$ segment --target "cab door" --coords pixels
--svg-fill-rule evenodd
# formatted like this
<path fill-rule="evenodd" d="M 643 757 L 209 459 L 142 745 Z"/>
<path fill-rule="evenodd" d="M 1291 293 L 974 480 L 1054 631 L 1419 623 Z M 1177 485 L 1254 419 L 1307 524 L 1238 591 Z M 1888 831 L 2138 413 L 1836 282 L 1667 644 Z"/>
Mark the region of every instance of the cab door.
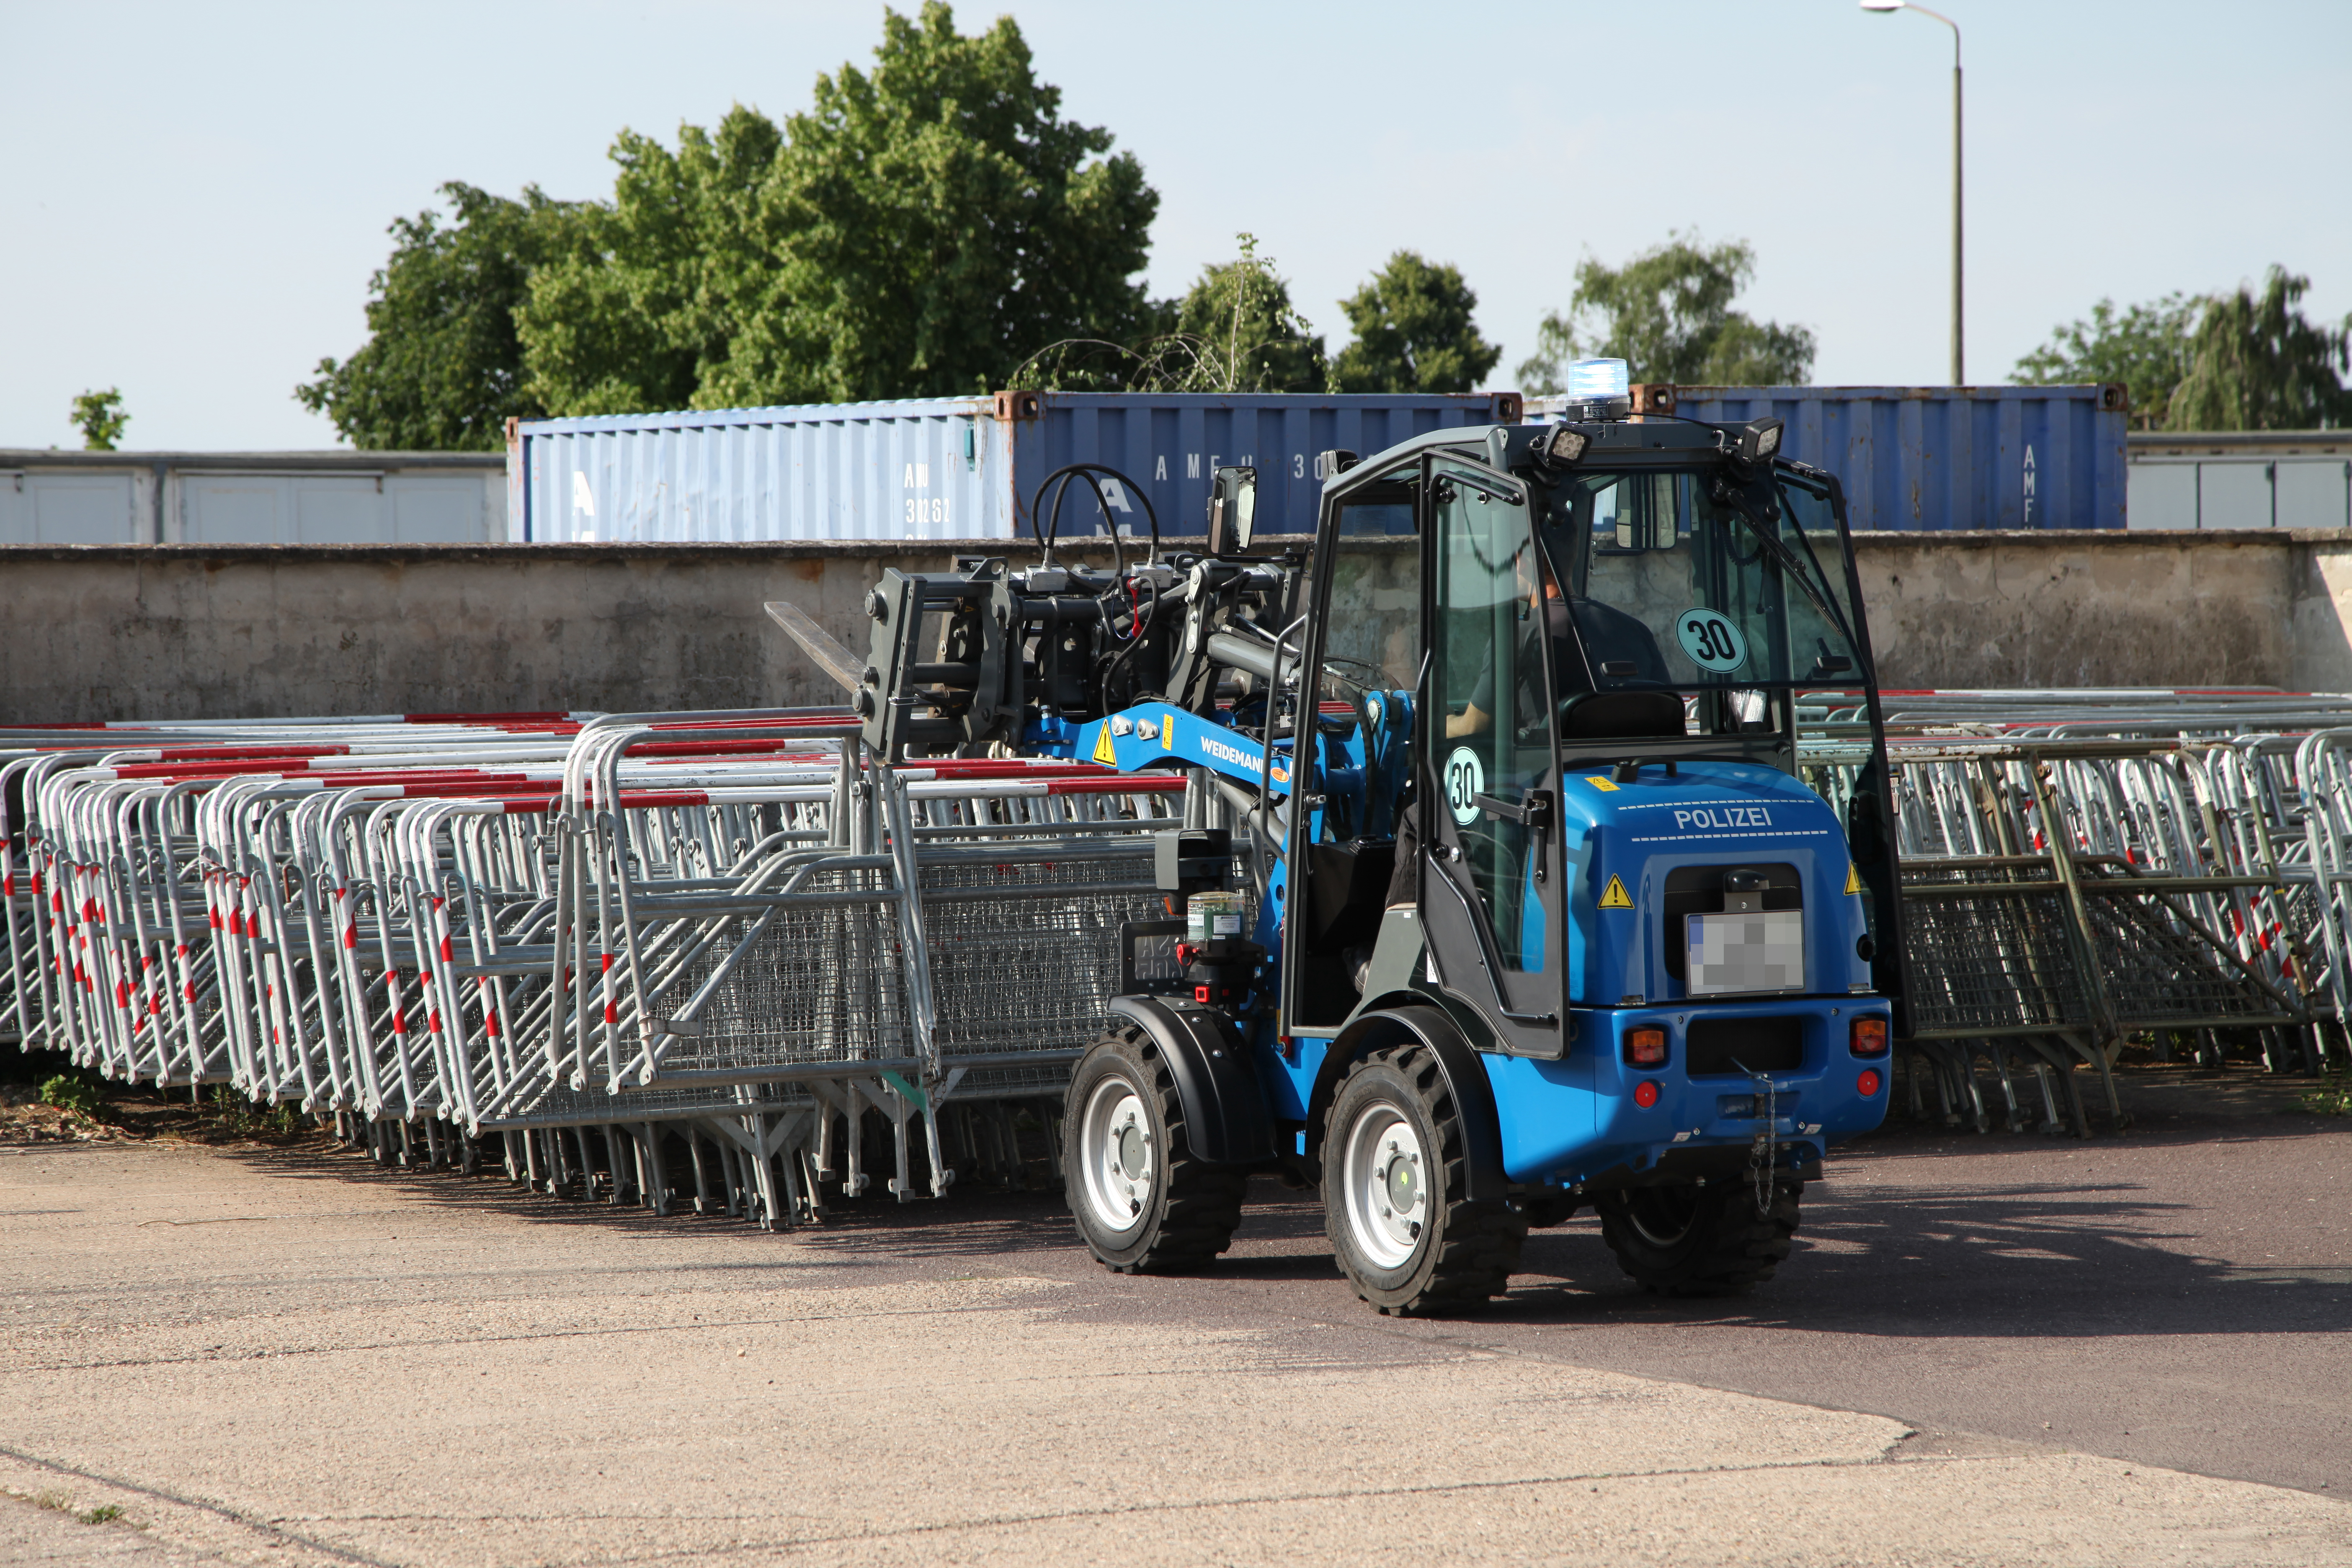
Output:
<path fill-rule="evenodd" d="M 1412 723 L 1408 708 L 1423 667 L 1423 614 L 1417 504 L 1423 465 L 1417 458 L 1382 469 L 1352 471 L 1325 500 L 1303 610 L 1307 623 L 1299 683 L 1313 679 L 1315 723 L 1297 753 L 1312 760 L 1301 775 L 1315 780 L 1296 818 L 1287 849 L 1288 913 L 1283 952 L 1284 1027 L 1307 1036 L 1337 1032 L 1360 1002 L 1356 968 L 1377 941 L 1395 868 L 1399 797 L 1412 779 Z M 1351 784 L 1330 773 L 1333 767 L 1357 775 Z"/>
<path fill-rule="evenodd" d="M 1423 591 L 1430 659 L 1421 711 L 1428 716 L 1418 819 L 1427 851 L 1421 888 L 1422 919 L 1442 989 L 1489 1018 L 1501 1047 L 1512 1054 L 1552 1058 L 1562 1055 L 1565 952 L 1551 637 L 1553 584 L 1533 534 L 1531 497 L 1520 482 L 1482 465 L 1452 457 L 1432 457 L 1423 485 Z"/>

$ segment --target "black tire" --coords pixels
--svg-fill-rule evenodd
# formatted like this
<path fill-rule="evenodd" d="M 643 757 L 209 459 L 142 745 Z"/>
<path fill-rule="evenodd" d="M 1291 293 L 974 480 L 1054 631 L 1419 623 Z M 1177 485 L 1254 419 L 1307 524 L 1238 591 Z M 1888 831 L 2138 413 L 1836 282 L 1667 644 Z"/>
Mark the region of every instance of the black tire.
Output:
<path fill-rule="evenodd" d="M 1429 1315 L 1472 1310 L 1504 1290 L 1521 1256 L 1527 1220 L 1506 1203 L 1470 1202 L 1467 1143 L 1460 1115 L 1433 1052 L 1417 1041 L 1372 1052 L 1353 1065 L 1334 1098 L 1324 1127 L 1322 1180 L 1328 1231 L 1339 1261 L 1360 1298 L 1389 1316 Z"/>
<path fill-rule="evenodd" d="M 1767 1211 L 1759 1215 L 1753 1183 L 1735 1176 L 1701 1185 L 1687 1183 L 1616 1190 L 1602 1194 L 1596 1204 L 1606 1241 L 1627 1275 L 1652 1291 L 1675 1298 L 1732 1295 L 1769 1279 L 1789 1254 L 1799 1222 L 1802 1183 L 1776 1182 Z"/>
<path fill-rule="evenodd" d="M 1128 1274 L 1200 1268 L 1227 1248 L 1240 1219 L 1247 1173 L 1237 1167 L 1205 1164 L 1189 1152 L 1181 1101 L 1160 1046 L 1139 1026 L 1107 1031 L 1077 1063 L 1066 1099 L 1064 1164 L 1066 1189 L 1080 1237 L 1107 1268 Z M 1128 1208 L 1125 1226 L 1116 1223 L 1121 1205 Z"/>

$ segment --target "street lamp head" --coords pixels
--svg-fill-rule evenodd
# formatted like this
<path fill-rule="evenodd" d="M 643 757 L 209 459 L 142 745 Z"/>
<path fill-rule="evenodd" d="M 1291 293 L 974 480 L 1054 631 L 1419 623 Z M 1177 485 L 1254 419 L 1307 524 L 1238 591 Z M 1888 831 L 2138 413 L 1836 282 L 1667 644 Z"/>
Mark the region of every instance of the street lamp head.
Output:
<path fill-rule="evenodd" d="M 1906 8 L 1906 0 L 1860 0 L 1861 8 L 1864 11 L 1881 13 L 1891 13 Z"/>

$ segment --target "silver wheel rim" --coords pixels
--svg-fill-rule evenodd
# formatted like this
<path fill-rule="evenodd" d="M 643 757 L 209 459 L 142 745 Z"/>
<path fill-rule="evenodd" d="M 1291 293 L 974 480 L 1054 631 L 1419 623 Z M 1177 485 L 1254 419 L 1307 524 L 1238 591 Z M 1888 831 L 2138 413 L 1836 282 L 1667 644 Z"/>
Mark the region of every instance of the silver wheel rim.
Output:
<path fill-rule="evenodd" d="M 1088 1098 L 1080 1121 L 1079 1155 L 1081 1196 L 1097 1226 L 1115 1235 L 1140 1227 L 1159 1174 L 1159 1152 L 1143 1100 L 1127 1078 L 1113 1073 L 1098 1083 Z"/>
<path fill-rule="evenodd" d="M 1360 1251 L 1377 1267 L 1386 1269 L 1401 1268 L 1413 1258 L 1426 1234 L 1431 1212 L 1427 1194 L 1428 1174 L 1424 1152 L 1412 1125 L 1395 1105 L 1375 1102 L 1360 1111 L 1347 1135 L 1341 1177 L 1343 1203 L 1351 1238 Z"/>
<path fill-rule="evenodd" d="M 1651 1194 L 1651 1201 L 1645 1202 L 1643 1194 L 1629 1194 L 1625 1203 L 1626 1219 L 1633 1229 L 1649 1245 L 1663 1249 L 1676 1246 L 1688 1236 L 1696 1218 L 1696 1201 L 1692 1203 L 1688 1211 L 1677 1216 L 1654 1212 L 1654 1204 L 1662 1208 L 1663 1205 L 1656 1202 L 1658 1194 Z"/>

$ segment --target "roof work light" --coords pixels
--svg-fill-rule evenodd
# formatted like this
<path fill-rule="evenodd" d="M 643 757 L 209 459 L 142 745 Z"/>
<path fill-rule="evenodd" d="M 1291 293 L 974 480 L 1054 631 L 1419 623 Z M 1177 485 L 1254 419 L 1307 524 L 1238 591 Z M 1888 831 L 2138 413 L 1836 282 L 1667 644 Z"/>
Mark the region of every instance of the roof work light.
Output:
<path fill-rule="evenodd" d="M 1733 441 L 1733 456 L 1742 464 L 1755 464 L 1768 461 L 1776 455 L 1781 443 L 1783 421 L 1769 417 L 1751 421 L 1738 431 Z"/>

